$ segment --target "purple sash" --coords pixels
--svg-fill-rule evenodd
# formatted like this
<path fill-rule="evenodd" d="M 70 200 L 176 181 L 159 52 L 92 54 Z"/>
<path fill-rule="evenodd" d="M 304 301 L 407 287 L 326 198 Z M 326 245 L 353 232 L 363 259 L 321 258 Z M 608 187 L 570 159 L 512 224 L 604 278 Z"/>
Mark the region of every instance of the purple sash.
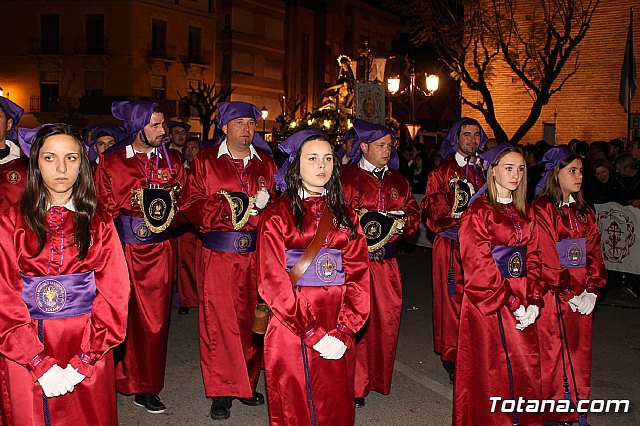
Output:
<path fill-rule="evenodd" d="M 437 235 L 456 241 L 458 241 L 458 234 L 459 226 L 457 225 L 453 227 L 445 230 L 437 234 Z"/>
<path fill-rule="evenodd" d="M 345 276 L 344 269 L 342 265 L 342 255 L 340 250 L 325 248 L 321 248 L 316 256 L 296 284 L 296 286 L 336 286 L 345 284 Z M 286 269 L 288 273 L 305 250 L 300 249 L 294 249 L 290 250 L 286 250 Z"/>
<path fill-rule="evenodd" d="M 492 255 L 495 263 L 504 278 L 523 278 L 527 276 L 526 263 L 527 246 L 493 246 L 491 249 Z"/>
<path fill-rule="evenodd" d="M 129 244 L 152 244 L 164 242 L 169 238 L 168 231 L 164 231 L 157 234 L 152 232 L 147 226 L 143 218 L 124 215 L 120 215 L 113 220 L 118 234 L 122 243 Z"/>
<path fill-rule="evenodd" d="M 93 271 L 88 272 L 53 276 L 22 276 L 23 286 L 21 297 L 29 310 L 31 318 L 39 320 L 65 318 L 86 314 L 91 312 L 96 290 L 95 280 Z"/>
<path fill-rule="evenodd" d="M 369 252 L 369 261 L 380 261 L 388 259 L 394 258 L 397 252 L 398 240 L 388 243 L 373 252 Z"/>
<path fill-rule="evenodd" d="M 558 252 L 561 266 L 569 268 L 580 268 L 586 266 L 586 242 L 585 238 L 577 238 L 575 239 L 564 239 L 556 243 L 556 247 Z"/>
<path fill-rule="evenodd" d="M 234 252 L 241 253 L 254 252 L 256 249 L 256 232 L 208 232 L 203 234 L 203 245 L 206 249 L 222 252 Z"/>

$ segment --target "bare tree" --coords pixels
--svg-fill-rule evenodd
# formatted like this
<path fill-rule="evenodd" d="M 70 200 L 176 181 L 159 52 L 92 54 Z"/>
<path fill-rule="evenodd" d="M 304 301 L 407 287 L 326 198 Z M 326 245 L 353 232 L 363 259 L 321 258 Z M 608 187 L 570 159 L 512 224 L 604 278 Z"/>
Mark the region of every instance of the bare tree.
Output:
<path fill-rule="evenodd" d="M 471 92 L 480 94 L 477 101 L 461 94 L 462 102 L 481 113 L 498 140 L 516 143 L 533 127 L 539 118 L 543 108 L 554 94 L 560 91 L 579 68 L 579 53 L 575 50 L 585 37 L 600 0 L 394 0 L 391 3 L 405 16 L 414 44 L 431 43 L 440 59 L 449 67 L 453 76 L 461 81 Z M 491 91 L 491 79 L 498 63 L 506 63 L 532 100 L 530 112 L 513 135 L 507 135 L 496 117 L 494 100 Z"/>
<path fill-rule="evenodd" d="M 188 94 L 183 97 L 178 91 L 178 95 L 181 101 L 186 103 L 197 110 L 199 119 L 203 128 L 203 140 L 208 139 L 211 128 L 215 128 L 215 117 L 217 110 L 217 106 L 218 102 L 224 102 L 229 98 L 234 89 L 227 87 L 223 87 L 217 91 L 215 89 L 216 83 L 210 84 L 204 82 L 199 82 L 197 89 L 189 83 Z"/>

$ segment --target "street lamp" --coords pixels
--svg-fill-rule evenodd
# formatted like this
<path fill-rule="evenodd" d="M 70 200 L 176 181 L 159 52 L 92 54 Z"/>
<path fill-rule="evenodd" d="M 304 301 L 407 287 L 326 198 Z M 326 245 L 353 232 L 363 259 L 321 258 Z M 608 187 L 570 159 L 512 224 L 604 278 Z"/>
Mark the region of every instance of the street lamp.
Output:
<path fill-rule="evenodd" d="M 408 92 L 410 104 L 410 122 L 405 124 L 408 130 L 412 140 L 414 139 L 420 129 L 420 125 L 416 123 L 416 119 L 415 115 L 416 109 L 416 102 L 415 98 L 416 92 L 421 94 L 426 97 L 431 96 L 438 90 L 439 82 L 438 76 L 433 74 L 427 76 L 425 73 L 425 80 L 426 92 L 416 84 L 416 76 L 415 61 L 411 60 L 410 79 L 409 86 L 399 93 L 404 94 Z M 388 77 L 387 85 L 389 91 L 393 96 L 399 89 L 400 80 L 399 76 Z"/>
<path fill-rule="evenodd" d="M 4 96 L 3 95 L 4 92 L 2 87 L 0 87 L 0 96 Z"/>
<path fill-rule="evenodd" d="M 266 120 L 268 116 L 268 110 L 266 106 L 263 106 L 261 110 L 262 117 L 263 121 L 263 136 L 267 135 L 266 134 Z"/>

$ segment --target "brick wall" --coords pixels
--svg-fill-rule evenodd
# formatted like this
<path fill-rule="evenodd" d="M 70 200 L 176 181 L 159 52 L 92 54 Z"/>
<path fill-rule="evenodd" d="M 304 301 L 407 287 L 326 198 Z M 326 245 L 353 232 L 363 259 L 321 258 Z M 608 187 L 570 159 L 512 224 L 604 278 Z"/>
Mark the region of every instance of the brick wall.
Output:
<path fill-rule="evenodd" d="M 562 91 L 555 94 L 544 108 L 538 121 L 524 138 L 522 143 L 533 143 L 542 138 L 543 128 L 542 122 L 556 122 L 556 136 L 558 144 L 563 144 L 574 138 L 584 139 L 588 141 L 607 140 L 614 138 L 626 139 L 627 114 L 618 101 L 620 78 L 628 28 L 630 7 L 634 4 L 634 43 L 636 62 L 640 67 L 640 9 L 638 0 L 602 0 L 593 18 L 591 27 L 582 43 L 578 46 L 579 58 L 579 70 L 565 85 Z M 495 68 L 495 75 L 491 81 L 497 117 L 508 135 L 512 135 L 528 115 L 532 100 L 504 63 Z M 640 113 L 640 87 L 632 101 L 631 111 Z M 481 115 L 467 106 L 462 105 L 463 114 L 477 118 L 484 124 Z M 463 94 L 475 100 L 477 96 L 464 87 Z M 488 133 L 492 134 L 492 130 L 485 126 Z M 566 67 L 572 66 L 570 60 Z"/>

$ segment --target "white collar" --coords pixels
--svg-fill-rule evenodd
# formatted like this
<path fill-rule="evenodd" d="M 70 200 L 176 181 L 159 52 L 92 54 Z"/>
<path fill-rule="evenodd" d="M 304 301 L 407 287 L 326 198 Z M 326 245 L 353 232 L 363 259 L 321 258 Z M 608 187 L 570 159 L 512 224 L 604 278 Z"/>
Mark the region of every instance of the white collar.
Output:
<path fill-rule="evenodd" d="M 326 196 L 327 192 L 326 188 L 323 189 L 322 193 L 318 195 L 309 193 L 307 190 L 301 187 L 298 192 L 298 193 L 302 200 L 309 198 Z"/>
<path fill-rule="evenodd" d="M 226 139 L 219 145 L 219 149 L 217 158 L 219 158 L 223 155 L 227 155 L 233 159 L 234 158 L 229 151 Z M 250 153 L 248 157 L 243 158 L 244 165 L 246 166 L 249 161 L 255 156 L 261 161 L 261 159 L 257 151 L 251 143 L 249 146 Z"/>
<path fill-rule="evenodd" d="M 58 207 L 63 207 L 70 211 L 76 212 L 75 206 L 71 197 L 64 205 Z M 55 206 L 47 202 L 47 210 Z"/>
<path fill-rule="evenodd" d="M 496 199 L 497 202 L 501 204 L 508 204 L 512 202 L 513 201 L 513 197 L 511 193 L 509 196 L 510 197 L 505 197 L 505 198 L 497 196 Z"/>
<path fill-rule="evenodd" d="M 571 193 L 570 195 L 569 200 L 569 202 L 565 202 L 561 203 L 561 207 L 566 206 L 567 206 L 572 203 L 575 203 L 575 200 Z"/>
<path fill-rule="evenodd" d="M 364 156 L 362 156 L 359 162 L 359 164 L 360 168 L 366 171 L 373 173 L 374 169 L 376 171 L 383 170 L 385 173 L 388 169 L 388 165 L 383 166 L 385 167 L 379 168 L 375 166 L 367 160 L 366 160 Z"/>
<path fill-rule="evenodd" d="M 133 144 L 130 144 L 126 146 L 126 158 L 128 159 L 133 157 L 138 153 L 146 154 L 148 159 L 149 157 L 150 159 L 151 154 L 155 152 L 157 156 L 161 159 L 162 158 L 162 154 L 160 150 L 157 147 L 146 153 L 140 151 L 136 151 L 133 146 Z"/>
<path fill-rule="evenodd" d="M 10 150 L 8 155 L 2 159 L 0 159 L 0 165 L 3 164 L 7 163 L 13 160 L 20 158 L 21 154 L 21 150 L 18 144 L 8 139 L 6 139 L 5 143 L 6 141 L 7 146 L 9 146 Z"/>
<path fill-rule="evenodd" d="M 455 159 L 457 163 L 460 167 L 464 167 L 468 164 L 466 159 L 468 157 L 463 156 L 460 152 L 457 151 L 455 155 Z M 471 165 L 478 163 L 479 159 L 476 155 L 472 155 L 471 157 L 475 158 L 475 163 L 468 163 Z"/>

